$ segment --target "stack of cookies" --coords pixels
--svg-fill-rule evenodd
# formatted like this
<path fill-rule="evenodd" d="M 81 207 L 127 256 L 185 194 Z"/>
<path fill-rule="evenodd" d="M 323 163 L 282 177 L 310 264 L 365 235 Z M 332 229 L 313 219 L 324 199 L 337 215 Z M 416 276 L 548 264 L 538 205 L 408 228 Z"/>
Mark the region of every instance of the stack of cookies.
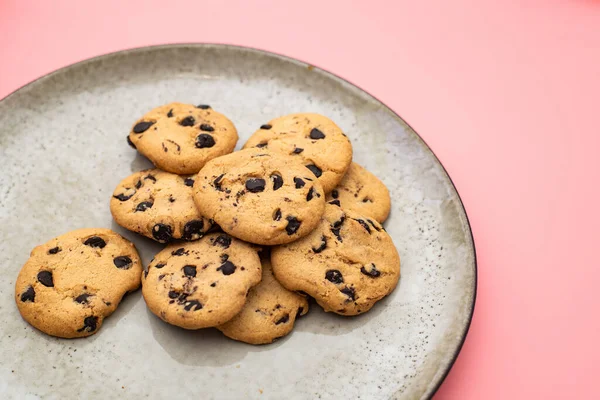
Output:
<path fill-rule="evenodd" d="M 149 309 L 165 322 L 188 329 L 215 327 L 231 338 L 253 344 L 269 343 L 290 333 L 297 317 L 308 313 L 310 297 L 326 311 L 348 316 L 364 313 L 396 287 L 400 274 L 400 258 L 390 237 L 382 226 L 390 211 L 390 193 L 379 179 L 352 160 L 352 144 L 334 121 L 317 114 L 295 114 L 277 118 L 263 125 L 253 134 L 240 151 L 232 152 L 238 140 L 237 130 L 230 120 L 207 105 L 172 103 L 152 110 L 135 123 L 127 139 L 129 144 L 153 162 L 157 168 L 138 172 L 124 179 L 116 188 L 110 201 L 111 214 L 119 225 L 159 242 L 169 244 L 143 269 L 133 245 L 115 233 L 107 230 L 80 230 L 61 236 L 35 249 L 18 277 L 15 298 L 23 317 L 38 329 L 53 335 L 64 337 L 86 336 L 95 332 L 104 318 L 112 312 L 125 292 L 136 289 L 141 282 L 143 296 Z M 60 325 L 53 323 L 47 308 L 56 309 L 52 315 L 62 315 Z M 51 286 L 44 283 L 43 271 L 49 274 Z"/>

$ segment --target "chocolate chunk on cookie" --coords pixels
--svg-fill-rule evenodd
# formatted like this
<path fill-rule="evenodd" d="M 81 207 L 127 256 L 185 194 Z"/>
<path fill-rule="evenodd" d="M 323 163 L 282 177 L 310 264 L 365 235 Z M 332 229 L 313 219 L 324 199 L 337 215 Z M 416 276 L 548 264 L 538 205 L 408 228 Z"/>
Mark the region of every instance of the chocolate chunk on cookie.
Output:
<path fill-rule="evenodd" d="M 265 149 L 251 148 L 211 160 L 195 178 L 193 193 L 197 208 L 205 218 L 213 219 L 223 230 L 233 236 L 249 242 L 265 245 L 288 243 L 307 234 L 317 225 L 324 210 L 325 198 L 321 184 L 316 179 L 300 162 Z"/>
<path fill-rule="evenodd" d="M 272 248 L 271 259 L 274 273 L 279 282 L 289 290 L 302 291 L 313 297 L 325 310 L 343 315 L 354 315 L 363 313 L 372 308 L 375 303 L 392 292 L 397 285 L 400 275 L 400 258 L 392 240 L 378 222 L 334 205 L 328 205 L 318 227 L 308 235 L 294 242 Z M 365 229 L 365 220 L 368 225 L 370 229 Z"/>
<path fill-rule="evenodd" d="M 273 276 L 272 268 L 269 259 L 262 258 L 262 281 L 256 286 L 250 290 L 246 303 L 241 312 L 228 322 L 216 327 L 229 338 L 251 344 L 267 344 L 290 333 L 294 326 L 296 318 L 307 313 L 309 308 L 309 304 L 305 297 L 284 288 Z"/>
<path fill-rule="evenodd" d="M 296 159 L 308 168 L 318 179 L 326 193 L 330 192 L 342 179 L 352 160 L 352 145 L 342 131 L 333 121 L 319 114 L 302 113 L 288 115 L 277 118 L 269 122 L 254 133 L 245 144 L 244 148 L 260 147 L 267 148 L 271 151 L 287 155 Z M 270 129 L 265 129 L 266 125 Z"/>
<path fill-rule="evenodd" d="M 158 167 L 166 171 L 179 174 L 190 174 L 198 172 L 210 159 L 232 152 L 238 140 L 237 130 L 232 122 L 226 117 L 207 106 L 197 106 L 179 103 L 171 103 L 156 108 L 147 113 L 135 123 L 128 137 L 128 142 L 142 154 L 148 158 Z"/>
<path fill-rule="evenodd" d="M 111 212 L 116 222 L 125 228 L 163 243 L 170 241 L 171 239 L 196 240 L 202 237 L 211 227 L 213 223 L 199 214 L 192 198 L 193 179 L 162 171 L 158 169 L 152 169 L 134 173 L 122 181 L 114 191 L 110 203 Z"/>
<path fill-rule="evenodd" d="M 148 267 L 148 274 L 142 279 L 142 292 L 148 308 L 159 317 L 168 323 L 188 329 L 198 329 L 220 325 L 228 321 L 241 311 L 245 304 L 248 291 L 261 281 L 261 263 L 256 248 L 249 244 L 224 234 L 213 233 L 193 242 L 169 245 L 162 251 L 158 253 Z"/>
<path fill-rule="evenodd" d="M 19 311 L 24 319 L 36 328 L 50 335 L 65 338 L 85 337 L 96 333 L 100 328 L 104 319 L 114 312 L 124 295 L 139 288 L 142 271 L 142 267 L 139 256 L 133 244 L 111 230 L 98 228 L 77 230 L 57 237 L 33 249 L 30 257 L 19 272 L 15 287 L 15 298 Z"/>
<path fill-rule="evenodd" d="M 343 179 L 328 196 L 327 201 L 334 201 L 343 208 L 373 219 L 378 222 L 383 223 L 389 215 L 391 204 L 390 194 L 386 186 L 373 174 L 358 164 L 353 162 L 350 166 Z"/>

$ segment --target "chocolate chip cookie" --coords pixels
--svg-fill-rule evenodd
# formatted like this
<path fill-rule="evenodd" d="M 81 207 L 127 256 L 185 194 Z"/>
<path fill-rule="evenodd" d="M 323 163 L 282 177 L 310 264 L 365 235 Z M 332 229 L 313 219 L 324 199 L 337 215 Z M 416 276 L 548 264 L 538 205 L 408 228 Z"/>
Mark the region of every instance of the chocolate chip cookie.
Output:
<path fill-rule="evenodd" d="M 194 177 L 178 175 L 156 169 L 137 172 L 124 179 L 116 188 L 110 202 L 111 212 L 116 222 L 125 228 L 138 233 L 162 243 L 168 242 L 172 239 L 196 240 L 202 237 L 206 231 L 212 227 L 212 221 L 203 217 L 199 214 L 192 198 L 192 187 L 194 183 Z"/>
<path fill-rule="evenodd" d="M 215 111 L 209 105 L 201 105 L 197 106 L 179 103 L 171 103 L 155 108 L 146 114 L 134 124 L 128 137 L 128 143 L 149 159 L 158 167 L 166 171 L 179 174 L 190 174 L 198 172 L 206 162 L 215 157 L 232 152 L 238 140 L 237 130 L 232 122 L 225 116 Z"/>
<path fill-rule="evenodd" d="M 256 286 L 250 290 L 246 304 L 240 313 L 226 323 L 216 327 L 230 338 L 250 344 L 267 344 L 290 333 L 294 326 L 296 318 L 307 313 L 309 305 L 305 297 L 284 288 L 274 277 L 269 259 L 262 257 L 262 281 Z"/>
<path fill-rule="evenodd" d="M 274 273 L 279 282 L 289 290 L 302 291 L 313 297 L 324 309 L 341 315 L 354 315 L 366 312 L 379 300 L 392 292 L 397 285 L 400 275 L 400 258 L 391 238 L 378 222 L 350 211 L 346 211 L 337 206 L 328 204 L 319 226 L 307 236 L 295 242 L 273 248 L 271 258 Z"/>
<path fill-rule="evenodd" d="M 307 234 L 316 227 L 324 210 L 325 198 L 321 184 L 310 171 L 294 159 L 260 148 L 250 148 L 214 159 L 207 163 L 197 176 L 193 189 L 195 202 L 201 215 L 215 221 L 226 232 L 236 237 L 252 243 L 267 245 L 289 243 Z"/>
<path fill-rule="evenodd" d="M 171 244 L 157 254 L 144 273 L 142 281 L 142 292 L 148 308 L 156 315 L 166 322 L 187 329 L 198 329 L 220 325 L 231 319 L 242 310 L 247 299 L 248 291 L 261 281 L 261 265 L 257 250 L 254 246 L 222 233 L 214 233 L 205 236 L 197 241 L 179 244 Z"/>
<path fill-rule="evenodd" d="M 314 174 L 322 185 L 326 193 L 330 192 L 342 179 L 352 160 L 352 145 L 344 133 L 333 121 L 319 114 L 303 113 L 288 115 L 274 119 L 263 125 L 249 139 L 243 147 L 248 148 L 255 147 L 264 148 L 295 158 Z"/>
<path fill-rule="evenodd" d="M 36 328 L 50 335 L 65 338 L 85 337 L 96 333 L 101 326 L 104 319 L 114 312 L 125 294 L 139 288 L 142 268 L 139 256 L 133 244 L 116 233 L 108 229 L 93 228 L 76 230 L 57 237 L 33 249 L 30 257 L 19 273 L 15 287 L 15 298 L 19 311 L 24 319 Z"/>
<path fill-rule="evenodd" d="M 330 192 L 328 196 L 328 201 L 338 203 L 343 209 L 353 211 L 364 216 L 368 216 L 381 223 L 385 221 L 389 215 L 391 204 L 390 195 L 386 185 L 373 174 L 358 164 L 353 162 L 342 180 L 335 189 Z"/>

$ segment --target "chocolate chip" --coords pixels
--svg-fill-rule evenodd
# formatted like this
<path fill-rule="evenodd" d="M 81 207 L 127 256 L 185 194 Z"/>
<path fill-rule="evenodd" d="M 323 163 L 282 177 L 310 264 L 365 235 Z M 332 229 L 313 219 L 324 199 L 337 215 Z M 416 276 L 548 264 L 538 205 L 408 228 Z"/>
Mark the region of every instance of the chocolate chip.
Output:
<path fill-rule="evenodd" d="M 142 184 L 141 180 L 138 180 L 135 185 L 135 188 L 138 189 L 142 186 Z"/>
<path fill-rule="evenodd" d="M 126 195 L 125 193 L 122 193 L 118 195 L 114 196 L 113 197 L 121 201 L 126 201 L 130 199 L 135 193 L 134 191 L 134 193 L 130 195 Z"/>
<path fill-rule="evenodd" d="M 167 112 L 167 117 L 169 118 L 173 117 L 173 109 L 170 109 L 168 113 Z"/>
<path fill-rule="evenodd" d="M 273 220 L 278 221 L 281 219 L 282 213 L 281 215 L 281 210 L 278 208 L 277 208 L 274 213 L 273 216 Z"/>
<path fill-rule="evenodd" d="M 264 179 L 256 178 L 251 178 L 246 180 L 245 186 L 247 190 L 253 193 L 261 192 L 264 191 L 265 187 L 265 181 Z"/>
<path fill-rule="evenodd" d="M 318 139 L 323 139 L 325 138 L 325 134 L 324 136 L 323 132 L 316 128 L 313 128 L 310 133 L 310 138 L 313 139 L 317 140 Z"/>
<path fill-rule="evenodd" d="M 160 223 L 157 224 L 153 226 L 152 232 L 153 238 L 162 243 L 169 242 L 172 238 L 173 230 L 171 226 Z"/>
<path fill-rule="evenodd" d="M 84 323 L 83 327 L 77 330 L 79 332 L 87 331 L 88 332 L 92 332 L 96 330 L 98 317 L 94 316 L 89 316 L 84 319 Z"/>
<path fill-rule="evenodd" d="M 323 234 L 321 237 L 321 243 L 319 247 L 318 248 L 314 248 L 313 246 L 312 251 L 315 253 L 319 253 L 326 249 L 327 245 L 327 239 Z"/>
<path fill-rule="evenodd" d="M 371 230 L 369 226 L 364 220 L 360 219 L 353 219 L 356 221 L 370 234 L 371 234 Z"/>
<path fill-rule="evenodd" d="M 322 171 L 320 168 L 313 164 L 310 164 L 306 166 L 317 178 L 321 176 L 322 175 Z"/>
<path fill-rule="evenodd" d="M 133 149 L 137 149 L 135 145 L 131 140 L 129 136 L 126 137 L 128 145 L 132 147 Z"/>
<path fill-rule="evenodd" d="M 86 245 L 95 248 L 103 248 L 106 246 L 106 242 L 101 238 L 97 236 L 93 236 L 84 241 L 84 245 Z"/>
<path fill-rule="evenodd" d="M 282 187 L 283 183 L 283 179 L 280 175 L 276 174 L 271 175 L 271 177 L 273 184 L 273 189 L 274 191 L 277 190 Z"/>
<path fill-rule="evenodd" d="M 151 201 L 144 201 L 146 202 L 142 202 L 137 205 L 135 211 L 138 212 L 143 212 L 150 208 L 152 208 L 153 204 L 153 202 Z"/>
<path fill-rule="evenodd" d="M 312 198 L 316 195 L 318 197 L 320 197 L 320 195 L 319 193 L 315 191 L 314 187 L 311 187 L 308 193 L 307 192 L 306 200 L 308 201 L 312 200 Z"/>
<path fill-rule="evenodd" d="M 195 124 L 195 120 L 192 116 L 188 116 L 179 122 L 180 125 L 183 126 L 187 127 L 192 126 Z"/>
<path fill-rule="evenodd" d="M 82 304 L 88 304 L 88 298 L 92 296 L 93 295 L 86 293 L 82 293 L 84 294 L 81 294 L 74 299 L 75 302 Z"/>
<path fill-rule="evenodd" d="M 118 256 L 113 259 L 113 262 L 116 267 L 120 269 L 126 269 L 124 270 L 130 269 L 132 265 L 132 261 L 130 257 L 126 256 Z"/>
<path fill-rule="evenodd" d="M 299 147 L 295 148 L 293 152 L 294 154 L 298 154 L 302 153 L 304 149 L 302 148 L 297 148 Z"/>
<path fill-rule="evenodd" d="M 216 282 L 214 282 L 209 285 L 212 287 L 216 287 Z"/>
<path fill-rule="evenodd" d="M 226 262 L 229 258 L 229 255 L 227 254 L 222 254 L 220 257 L 221 263 L 222 263 Z"/>
<path fill-rule="evenodd" d="M 341 207 L 340 201 L 337 199 L 330 201 L 329 204 L 339 206 L 337 207 Z"/>
<path fill-rule="evenodd" d="M 361 268 L 361 273 L 363 273 L 363 274 L 373 278 L 379 277 L 381 275 L 380 271 L 378 271 L 375 265 L 376 264 L 371 263 L 370 268 L 368 271 L 364 266 L 362 267 Z"/>
<path fill-rule="evenodd" d="M 200 126 L 200 130 L 208 132 L 213 132 L 215 128 L 208 124 L 201 124 Z"/>
<path fill-rule="evenodd" d="M 160 264 L 156 264 L 155 267 L 155 268 L 160 269 L 164 267 L 166 265 L 163 263 L 158 263 Z"/>
<path fill-rule="evenodd" d="M 204 233 L 203 231 L 204 225 L 203 220 L 193 220 L 188 222 L 184 225 L 183 234 L 183 240 L 196 240 L 202 237 Z"/>
<path fill-rule="evenodd" d="M 289 320 L 289 314 L 285 314 L 285 315 L 276 321 L 275 324 L 277 325 L 288 322 Z"/>
<path fill-rule="evenodd" d="M 331 193 L 331 196 L 335 199 L 337 199 L 339 196 L 338 190 L 334 189 L 333 189 Z"/>
<path fill-rule="evenodd" d="M 191 301 L 186 301 L 185 304 L 184 309 L 187 311 L 191 311 L 193 308 L 193 311 L 196 311 L 202 309 L 203 306 L 202 305 L 198 300 L 189 300 Z"/>
<path fill-rule="evenodd" d="M 378 231 L 381 231 L 381 228 L 376 225 L 372 220 L 368 219 L 367 220 L 367 221 L 372 227 Z"/>
<path fill-rule="evenodd" d="M 340 290 L 343 294 L 347 295 L 350 299 L 348 300 L 354 301 L 355 299 L 355 292 L 354 288 L 350 287 L 346 287 Z"/>
<path fill-rule="evenodd" d="M 213 184 L 216 190 L 221 191 L 222 191 L 221 182 L 222 179 L 225 174 L 220 174 L 215 180 L 214 178 Z"/>
<path fill-rule="evenodd" d="M 236 269 L 236 266 L 230 261 L 225 261 L 221 266 L 217 268 L 217 271 L 221 271 L 224 275 L 230 275 L 234 273 Z"/>
<path fill-rule="evenodd" d="M 209 109 L 212 108 L 208 105 L 203 104 L 195 106 L 200 109 L 207 110 L 205 109 Z"/>
<path fill-rule="evenodd" d="M 151 122 L 141 121 L 143 122 L 138 122 L 133 128 L 133 132 L 137 134 L 140 134 L 144 132 L 151 127 L 154 123 L 155 122 Z"/>
<path fill-rule="evenodd" d="M 43 285 L 47 287 L 54 287 L 53 278 L 52 272 L 50 271 L 42 270 L 44 271 L 40 271 L 37 275 L 37 280 Z"/>
<path fill-rule="evenodd" d="M 184 254 L 188 254 L 183 247 L 182 248 L 178 248 L 178 249 L 171 252 L 171 255 L 174 256 L 183 256 Z"/>
<path fill-rule="evenodd" d="M 269 142 L 263 142 L 258 144 L 254 147 L 261 148 L 267 147 L 268 143 Z"/>
<path fill-rule="evenodd" d="M 335 284 L 339 284 L 344 282 L 343 277 L 340 271 L 338 270 L 327 270 L 325 276 L 326 279 L 331 282 Z"/>
<path fill-rule="evenodd" d="M 150 180 L 154 182 L 156 182 L 156 178 L 151 174 L 146 175 L 143 179 L 146 180 Z"/>
<path fill-rule="evenodd" d="M 169 202 L 170 202 L 172 203 L 176 201 L 176 199 L 171 196 L 173 195 L 169 196 Z"/>
<path fill-rule="evenodd" d="M 363 198 L 362 202 L 364 203 L 371 202 L 371 203 L 373 202 L 370 198 L 366 197 L 364 198 Z"/>
<path fill-rule="evenodd" d="M 158 281 L 161 281 L 166 275 L 164 274 L 162 274 L 158 276 Z"/>
<path fill-rule="evenodd" d="M 48 254 L 56 254 L 61 251 L 61 248 L 59 247 L 56 247 L 52 248 L 48 250 Z"/>
<path fill-rule="evenodd" d="M 193 180 L 195 179 L 189 178 L 185 178 L 184 180 L 184 184 L 189 187 L 193 187 L 195 181 Z"/>
<path fill-rule="evenodd" d="M 175 299 L 179 297 L 179 293 L 175 291 L 169 291 L 168 293 L 168 297 L 172 299 Z"/>
<path fill-rule="evenodd" d="M 285 218 L 288 222 L 288 223 L 286 227 L 286 231 L 288 235 L 292 235 L 297 232 L 302 222 L 297 219 L 298 218 L 291 216 L 289 216 Z"/>
<path fill-rule="evenodd" d="M 195 146 L 198 148 L 210 148 L 214 146 L 215 145 L 215 141 L 213 137 L 211 135 L 207 134 L 201 134 L 196 137 Z"/>
<path fill-rule="evenodd" d="M 270 130 L 272 127 L 272 125 L 268 124 L 265 124 L 261 125 L 260 129 L 266 130 Z"/>
<path fill-rule="evenodd" d="M 332 225 L 331 229 L 332 233 L 336 236 L 339 241 L 341 242 L 343 241 L 341 236 L 340 234 L 340 230 L 346 218 L 345 215 L 342 215 L 342 217 Z"/>
<path fill-rule="evenodd" d="M 305 183 L 303 179 L 296 177 L 294 177 L 295 188 L 297 189 L 301 188 L 305 186 Z"/>
<path fill-rule="evenodd" d="M 35 300 L 35 291 L 33 287 L 31 286 L 29 286 L 26 290 L 26 291 L 22 293 L 20 298 L 22 302 L 26 302 L 29 301 L 34 302 Z"/>
<path fill-rule="evenodd" d="M 224 248 L 226 249 L 229 248 L 230 245 L 232 240 L 231 237 L 228 236 L 223 234 L 224 235 L 219 235 L 214 241 L 213 245 L 219 245 Z"/>
<path fill-rule="evenodd" d="M 185 265 L 183 268 L 184 275 L 190 277 L 196 277 L 196 271 L 197 273 L 196 266 L 192 265 Z"/>

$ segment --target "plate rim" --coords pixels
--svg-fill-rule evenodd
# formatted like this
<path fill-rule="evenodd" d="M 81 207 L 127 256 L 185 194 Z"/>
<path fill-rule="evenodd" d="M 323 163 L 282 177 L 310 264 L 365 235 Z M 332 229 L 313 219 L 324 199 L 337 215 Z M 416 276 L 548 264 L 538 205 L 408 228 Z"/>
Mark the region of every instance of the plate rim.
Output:
<path fill-rule="evenodd" d="M 151 50 L 186 48 L 215 48 L 246 51 L 302 66 L 324 75 L 330 79 L 336 80 L 352 87 L 374 99 L 395 118 L 408 127 L 417 138 L 433 156 L 440 166 L 456 193 L 460 205 L 464 211 L 467 230 L 473 251 L 473 295 L 470 303 L 468 320 L 461 333 L 461 339 L 443 373 L 438 377 L 434 376 L 429 383 L 433 383 L 432 389 L 426 391 L 421 395 L 430 400 L 442 385 L 456 361 L 463 347 L 471 327 L 476 304 L 478 284 L 478 273 L 477 254 L 473 231 L 465 205 L 455 184 L 444 165 L 433 150 L 411 125 L 395 111 L 371 93 L 356 84 L 317 65 L 287 55 L 256 47 L 224 43 L 208 42 L 178 42 L 171 43 L 133 47 L 101 54 L 74 62 L 58 68 L 36 78 L 10 92 L 0 99 L 0 104 L 4 103 L 24 89 L 78 66 L 116 56 Z"/>

